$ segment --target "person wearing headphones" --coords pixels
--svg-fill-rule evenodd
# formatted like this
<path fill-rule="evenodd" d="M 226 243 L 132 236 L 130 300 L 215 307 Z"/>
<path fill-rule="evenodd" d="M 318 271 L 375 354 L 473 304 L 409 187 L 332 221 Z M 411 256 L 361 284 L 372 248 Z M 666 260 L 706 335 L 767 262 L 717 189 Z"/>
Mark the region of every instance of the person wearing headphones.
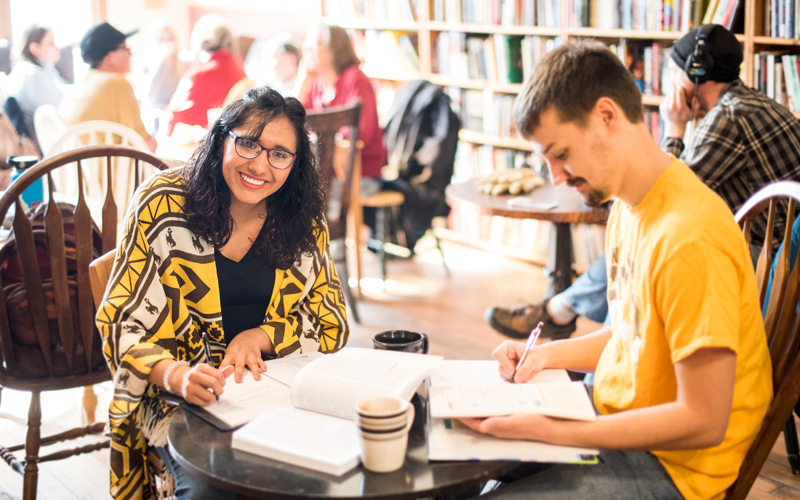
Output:
<path fill-rule="evenodd" d="M 800 180 L 800 123 L 789 110 L 764 94 L 747 86 L 739 79 L 740 67 L 743 59 L 742 46 L 733 33 L 719 25 L 707 24 L 691 30 L 672 46 L 669 63 L 672 85 L 661 104 L 660 111 L 665 124 L 661 149 L 677 157 L 691 168 L 701 180 L 720 196 L 734 213 L 758 189 L 777 180 Z M 545 301 L 521 306 L 488 308 L 485 315 L 488 322 L 496 331 L 513 338 L 524 338 L 539 321 L 544 322 L 541 337 L 564 338 L 575 332 L 577 316 L 584 316 L 596 322 L 604 322 L 608 313 L 606 261 L 604 256 L 599 259 L 565 291 Z M 751 243 L 760 249 L 765 233 L 764 220 L 758 220 L 754 224 Z M 685 144 L 683 139 L 689 122 L 700 119 L 691 138 Z M 780 208 L 778 224 L 785 220 L 785 210 Z"/>

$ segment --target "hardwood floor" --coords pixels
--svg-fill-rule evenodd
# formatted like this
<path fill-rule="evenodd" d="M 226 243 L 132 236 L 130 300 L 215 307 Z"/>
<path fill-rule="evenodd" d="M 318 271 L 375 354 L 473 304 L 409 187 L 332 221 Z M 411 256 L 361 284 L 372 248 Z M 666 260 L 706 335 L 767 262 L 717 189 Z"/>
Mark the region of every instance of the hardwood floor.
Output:
<path fill-rule="evenodd" d="M 368 289 L 368 297 L 358 303 L 362 325 L 352 324 L 350 345 L 368 347 L 375 333 L 392 329 L 407 329 L 428 333 L 430 341 L 430 352 L 454 359 L 474 359 L 489 358 L 492 349 L 505 338 L 490 329 L 483 319 L 483 310 L 490 305 L 521 303 L 542 296 L 545 280 L 541 268 L 528 263 L 511 260 L 452 243 L 443 242 L 451 275 L 446 275 L 439 253 L 422 241 L 423 250 L 411 261 L 389 261 L 387 291 L 380 290 L 378 265 L 374 256 L 365 251 L 364 260 L 365 279 L 361 281 Z M 38 498 L 48 500 L 97 499 L 108 498 L 108 449 L 93 453 L 40 465 Z M 791 476 L 781 437 L 777 443 L 749 497 L 753 499 L 800 499 L 800 477 Z M 80 423 L 81 390 L 49 392 L 43 395 L 43 433 L 52 433 Z M 0 442 L 6 444 L 23 442 L 29 397 L 25 394 L 5 389 L 0 394 Z M 22 493 L 22 478 L 0 462 L 0 500 L 19 499 Z M 96 386 L 99 399 L 97 416 L 102 419 L 110 397 L 110 385 Z M 592 331 L 597 325 L 587 320 L 579 322 L 577 336 Z"/>

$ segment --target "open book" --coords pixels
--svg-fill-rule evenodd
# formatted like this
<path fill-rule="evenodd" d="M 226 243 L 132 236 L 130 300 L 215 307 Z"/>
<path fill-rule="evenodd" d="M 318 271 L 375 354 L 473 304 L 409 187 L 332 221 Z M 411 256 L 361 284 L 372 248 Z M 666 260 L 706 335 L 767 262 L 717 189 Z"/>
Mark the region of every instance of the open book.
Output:
<path fill-rule="evenodd" d="M 266 361 L 267 371 L 261 375 L 261 381 L 256 381 L 249 370 L 245 368 L 242 383 L 236 383 L 232 376 L 227 379 L 223 393 L 218 400 L 205 407 L 188 404 L 183 407 L 224 431 L 231 430 L 249 422 L 269 409 L 291 406 L 290 397 L 290 385 L 295 375 L 312 360 L 322 357 L 324 353 L 313 352 L 300 355 Z"/>
<path fill-rule="evenodd" d="M 323 356 L 309 363 L 297 373 L 291 384 L 290 399 L 292 406 L 269 410 L 233 433 L 232 448 L 338 476 L 358 465 L 360 458 L 360 443 L 354 419 L 355 404 L 360 399 L 379 396 L 394 396 L 409 400 L 428 375 L 441 361 L 441 357 L 400 352 L 355 348 L 345 348 L 338 352 Z"/>
<path fill-rule="evenodd" d="M 499 377 L 497 361 L 482 361 L 445 361 L 431 373 L 429 389 L 428 458 L 433 461 L 442 460 L 510 460 L 567 463 L 595 463 L 598 450 L 555 445 L 526 440 L 502 439 L 473 431 L 453 418 L 441 417 L 479 417 L 528 412 L 571 418 L 591 420 L 596 417 L 586 391 L 580 382 L 572 382 L 565 370 L 543 370 L 527 384 L 513 384 Z"/>
<path fill-rule="evenodd" d="M 435 418 L 462 417 L 483 417 L 524 413 L 536 413 L 555 417 L 585 420 L 596 419 L 593 406 L 582 383 L 571 381 L 565 370 L 544 370 L 536 375 L 529 383 L 523 384 L 510 383 L 499 376 L 497 361 L 445 361 L 431 374 L 429 392 L 430 415 Z"/>

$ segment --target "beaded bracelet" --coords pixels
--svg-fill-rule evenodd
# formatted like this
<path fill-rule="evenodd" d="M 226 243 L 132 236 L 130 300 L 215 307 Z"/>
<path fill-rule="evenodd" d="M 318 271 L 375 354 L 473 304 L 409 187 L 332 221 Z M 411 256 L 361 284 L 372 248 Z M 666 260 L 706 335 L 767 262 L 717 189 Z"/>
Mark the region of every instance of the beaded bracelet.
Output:
<path fill-rule="evenodd" d="M 163 385 L 166 390 L 171 393 L 177 393 L 171 387 L 169 383 L 169 377 L 172 371 L 177 367 L 182 365 L 186 366 L 190 366 L 189 362 L 182 360 L 177 360 L 170 364 L 167 368 L 164 373 L 163 380 Z"/>

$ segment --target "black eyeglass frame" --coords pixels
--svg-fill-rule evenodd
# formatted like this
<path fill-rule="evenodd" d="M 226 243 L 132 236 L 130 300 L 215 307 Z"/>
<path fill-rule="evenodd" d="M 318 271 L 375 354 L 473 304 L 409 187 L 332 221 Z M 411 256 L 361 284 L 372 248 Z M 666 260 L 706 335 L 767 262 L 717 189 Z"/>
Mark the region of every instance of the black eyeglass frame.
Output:
<path fill-rule="evenodd" d="M 266 151 L 267 160 L 270 166 L 279 170 L 285 170 L 292 167 L 296 159 L 297 154 L 278 148 L 266 148 L 257 142 L 251 139 L 237 136 L 231 129 L 228 133 L 234 142 L 234 151 L 242 158 L 250 160 L 255 159 L 260 155 L 262 151 Z M 250 141 L 260 148 L 257 154 L 252 157 L 245 156 L 238 151 L 238 145 L 240 140 L 244 139 Z M 291 155 L 292 159 L 288 166 L 282 167 L 275 166 L 271 161 L 270 156 L 270 151 L 278 151 L 282 153 Z"/>

